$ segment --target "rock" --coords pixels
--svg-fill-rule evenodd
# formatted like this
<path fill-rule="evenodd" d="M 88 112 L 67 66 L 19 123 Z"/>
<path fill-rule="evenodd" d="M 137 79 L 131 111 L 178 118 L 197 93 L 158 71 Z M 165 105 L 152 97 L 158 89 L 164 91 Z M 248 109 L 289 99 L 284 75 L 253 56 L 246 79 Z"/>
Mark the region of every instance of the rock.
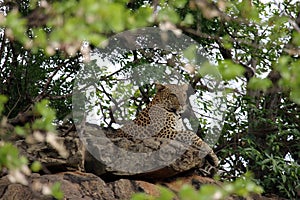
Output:
<path fill-rule="evenodd" d="M 88 199 L 111 200 L 119 199 L 124 200 L 130 199 L 133 194 L 139 192 L 144 192 L 151 195 L 158 196 L 159 192 L 158 186 L 153 183 L 149 183 L 144 181 L 124 179 L 117 180 L 106 184 L 102 179 L 90 173 L 70 172 L 64 172 L 62 173 L 47 175 L 33 174 L 28 177 L 29 186 L 25 186 L 20 184 L 10 183 L 7 177 L 2 177 L 0 180 L 0 198 L 10 200 L 49 200 L 53 197 L 42 194 L 46 187 L 50 187 L 57 182 L 61 183 L 61 188 L 64 194 L 64 197 L 70 200 Z M 196 176 L 182 178 L 177 180 L 173 179 L 166 182 L 157 182 L 157 184 L 164 185 L 175 192 L 177 192 L 182 185 L 187 183 L 196 184 L 198 188 L 199 185 L 208 183 L 215 184 L 217 183 L 213 179 Z"/>
<path fill-rule="evenodd" d="M 43 165 L 43 169 L 40 174 L 36 173 L 27 176 L 28 182 L 27 186 L 15 183 L 9 181 L 5 171 L 2 171 L 0 181 L 0 200 L 51 200 L 54 198 L 46 194 L 49 190 L 56 182 L 60 183 L 65 199 L 74 200 L 92 200 L 96 199 L 105 200 L 113 200 L 117 199 L 128 200 L 135 192 L 144 192 L 151 195 L 159 196 L 159 187 L 156 185 L 163 185 L 177 193 L 183 184 L 192 184 L 197 190 L 204 184 L 214 184 L 222 187 L 222 184 L 208 177 L 199 176 L 207 166 L 214 171 L 216 166 L 210 162 L 209 155 L 205 157 L 203 155 L 207 153 L 205 147 L 201 150 L 190 147 L 186 148 L 183 144 L 162 139 L 129 140 L 122 138 L 110 140 L 109 142 L 121 148 L 135 152 L 151 152 L 156 151 L 162 147 L 167 146 L 166 153 L 158 153 L 151 157 L 145 163 L 155 163 L 158 167 L 153 170 L 144 172 L 139 172 L 140 168 L 133 162 L 136 157 L 132 157 L 132 160 L 128 159 L 124 161 L 123 166 L 128 167 L 137 171 L 117 171 L 113 169 L 120 165 L 108 156 L 103 156 L 112 151 L 108 151 L 109 146 L 105 145 L 108 141 L 100 133 L 99 128 L 89 127 L 90 137 L 82 137 L 87 143 L 90 142 L 98 144 L 104 144 L 102 149 L 97 149 L 97 153 L 102 155 L 104 159 L 109 159 L 105 162 L 101 162 L 93 157 L 83 146 L 77 132 L 69 129 L 60 129 L 57 136 L 58 140 L 63 143 L 69 156 L 65 157 L 61 156 L 52 146 L 45 142 L 36 142 L 28 144 L 25 140 L 19 138 L 13 142 L 19 149 L 22 155 L 24 155 L 31 161 L 39 160 Z M 253 195 L 251 199 L 258 200 L 278 200 L 281 198 L 269 198 L 258 195 Z M 243 198 L 233 196 L 227 199 L 231 199 L 235 200 Z M 111 130 L 102 130 L 106 133 L 111 133 Z M 166 166 L 166 160 L 171 160 L 168 164 Z M 172 160 L 172 154 L 177 159 Z M 204 175 L 211 174 L 210 170 Z M 121 159 L 123 155 L 119 155 Z"/>
<path fill-rule="evenodd" d="M 43 173 L 54 173 L 66 171 L 82 171 L 89 172 L 101 177 L 108 182 L 122 178 L 137 178 L 143 180 L 154 180 L 168 178 L 183 173 L 195 170 L 199 172 L 207 171 L 206 176 L 212 176 L 216 168 L 216 163 L 209 162 L 208 150 L 204 147 L 203 149 L 197 149 L 181 143 L 177 141 L 160 138 L 147 138 L 142 140 L 138 140 L 122 138 L 115 138 L 111 139 L 105 136 L 113 133 L 112 129 L 101 129 L 95 126 L 86 126 L 83 134 L 73 131 L 68 128 L 60 128 L 56 137 L 58 142 L 62 143 L 65 147 L 68 157 L 61 156 L 58 151 L 45 141 L 39 141 L 33 137 L 28 144 L 28 139 L 19 139 L 13 142 L 19 149 L 21 154 L 27 157 L 30 162 L 39 161 L 43 164 Z"/>
<path fill-rule="evenodd" d="M 42 162 L 44 172 L 47 173 L 53 172 L 53 173 L 65 171 L 74 171 L 78 170 L 80 171 L 84 171 L 84 149 L 76 131 L 68 131 L 62 128 L 58 130 L 56 138 L 57 141 L 63 145 L 66 151 L 68 156 L 66 157 L 61 156 L 57 150 L 53 146 L 48 143 L 44 141 L 38 141 L 30 134 L 30 141 L 23 139 L 19 139 L 13 142 L 19 150 L 21 155 L 27 157 L 30 162 L 37 161 Z"/>
<path fill-rule="evenodd" d="M 162 185 L 177 193 L 184 184 L 192 184 L 197 190 L 204 184 L 214 184 L 222 187 L 221 183 L 207 177 L 203 177 L 195 175 L 153 183 L 137 180 L 121 179 L 107 183 L 100 178 L 90 173 L 72 172 L 65 172 L 61 173 L 48 175 L 32 174 L 28 177 L 29 186 L 26 186 L 10 182 L 6 176 L 0 179 L 0 200 L 52 200 L 53 196 L 42 194 L 47 191 L 47 189 L 57 182 L 61 183 L 61 188 L 64 194 L 64 199 L 73 200 L 114 200 L 118 199 L 123 200 L 129 200 L 135 192 L 143 192 L 155 196 L 159 196 L 159 189 L 158 185 Z M 251 200 L 281 200 L 277 197 L 270 198 L 264 197 L 260 195 L 252 195 Z M 226 200 L 243 200 L 243 198 L 232 196 Z M 179 199 L 177 196 L 175 199 Z"/>
<path fill-rule="evenodd" d="M 88 172 L 93 173 L 107 180 L 114 180 L 114 178 L 136 178 L 144 180 L 155 180 L 169 178 L 184 173 L 192 171 L 196 171 L 200 172 L 208 169 L 205 175 L 212 176 L 215 171 L 217 163 L 210 162 L 212 159 L 209 154 L 209 149 L 204 144 L 203 149 L 197 149 L 177 141 L 163 138 L 146 138 L 142 140 L 122 138 L 109 138 L 105 135 L 112 134 L 110 130 L 103 130 L 93 126 L 85 126 L 85 132 L 81 137 L 85 142 L 87 150 L 85 153 L 85 170 Z"/>
<path fill-rule="evenodd" d="M 61 183 L 61 188 L 66 198 L 71 199 L 77 200 L 82 199 L 90 200 L 95 199 L 100 199 L 111 200 L 115 199 L 114 193 L 105 182 L 98 177 L 92 174 L 84 173 L 64 172 L 64 173 L 45 175 L 33 174 L 28 177 L 29 185 L 27 186 L 22 185 L 14 183 L 10 183 L 7 177 L 2 177 L 0 181 L 0 195 L 1 199 L 18 200 L 22 199 L 23 200 L 42 200 L 53 199 L 51 196 L 43 194 L 47 189 L 46 188 L 51 186 L 57 182 Z"/>
<path fill-rule="evenodd" d="M 61 173 L 48 175 L 31 174 L 28 178 L 29 185 L 27 186 L 15 183 L 11 183 L 6 176 L 0 179 L 0 199 L 3 200 L 49 200 L 53 199 L 51 196 L 43 194 L 46 190 L 45 188 L 50 187 L 57 182 L 61 183 L 61 188 L 64 194 L 64 197 L 70 200 L 112 200 L 119 199 L 123 200 L 130 199 L 133 194 L 137 192 L 146 192 L 153 195 L 158 195 L 159 193 L 156 185 L 142 181 L 138 181 L 122 179 L 110 183 L 106 183 L 98 177 L 92 174 L 75 172 L 65 172 Z"/>

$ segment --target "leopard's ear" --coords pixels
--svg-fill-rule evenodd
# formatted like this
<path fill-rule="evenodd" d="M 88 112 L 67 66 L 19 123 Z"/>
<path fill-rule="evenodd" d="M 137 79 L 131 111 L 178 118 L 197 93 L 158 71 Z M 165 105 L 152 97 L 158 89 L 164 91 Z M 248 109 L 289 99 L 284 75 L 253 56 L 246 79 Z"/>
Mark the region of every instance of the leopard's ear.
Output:
<path fill-rule="evenodd" d="M 155 84 L 155 89 L 156 87 L 157 91 L 159 91 L 163 90 L 166 86 L 161 84 L 157 82 Z"/>

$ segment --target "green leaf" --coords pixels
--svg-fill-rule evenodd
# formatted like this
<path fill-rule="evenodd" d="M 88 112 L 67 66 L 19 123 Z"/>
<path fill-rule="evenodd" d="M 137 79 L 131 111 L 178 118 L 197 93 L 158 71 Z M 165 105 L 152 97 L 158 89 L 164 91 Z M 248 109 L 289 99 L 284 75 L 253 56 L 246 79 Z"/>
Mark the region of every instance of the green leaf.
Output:
<path fill-rule="evenodd" d="M 5 166 L 9 169 L 16 169 L 22 166 L 23 165 L 28 163 L 28 161 L 25 157 L 21 156 L 19 156 L 19 150 L 14 146 L 10 143 L 3 143 L 5 144 L 0 147 L 0 166 Z"/>
<path fill-rule="evenodd" d="M 199 195 L 197 191 L 192 187 L 194 186 L 188 185 L 183 185 L 179 192 L 179 196 L 181 199 L 192 200 L 199 200 Z"/>
<path fill-rule="evenodd" d="M 37 172 L 41 170 L 42 168 L 42 166 L 40 162 L 38 161 L 34 161 L 31 165 L 31 167 L 30 167 L 33 172 Z"/>
<path fill-rule="evenodd" d="M 145 7 L 141 7 L 133 13 L 133 16 L 128 17 L 127 20 L 130 25 L 131 28 L 134 28 L 147 26 L 148 23 L 153 21 L 153 17 L 152 16 L 153 12 L 153 8 L 152 8 L 149 6 L 143 6 Z"/>
<path fill-rule="evenodd" d="M 104 36 L 98 33 L 96 34 L 91 33 L 93 34 L 90 34 L 86 37 L 87 41 L 88 41 L 92 44 L 98 47 L 105 41 L 108 39 Z"/>
<path fill-rule="evenodd" d="M 30 3 L 29 5 L 30 9 L 35 9 L 37 7 L 39 0 L 30 0 L 29 4 Z"/>
<path fill-rule="evenodd" d="M 51 193 L 53 197 L 56 197 L 54 198 L 61 200 L 59 199 L 63 199 L 64 195 L 64 194 L 61 189 L 61 183 L 57 182 L 55 182 L 51 188 Z"/>
<path fill-rule="evenodd" d="M 112 14 L 107 16 L 107 21 L 108 23 L 111 27 L 113 31 L 118 32 L 123 31 L 125 27 L 125 23 L 124 20 L 126 16 L 125 15 L 125 11 L 123 6 L 118 4 L 111 4 L 108 8 L 110 13 L 114 13 Z"/>
<path fill-rule="evenodd" d="M 290 73 L 289 64 L 291 61 L 291 57 L 289 56 L 281 56 L 278 61 L 278 63 L 274 65 L 274 67 L 278 72 L 279 70 L 281 77 L 282 75 L 282 78 L 286 79 L 290 79 L 291 75 Z"/>
<path fill-rule="evenodd" d="M 154 197 L 144 193 L 136 193 L 132 195 L 131 200 L 155 200 L 155 198 Z"/>
<path fill-rule="evenodd" d="M 36 103 L 33 110 L 36 115 L 41 115 L 41 118 L 36 119 L 32 125 L 32 128 L 37 130 L 54 131 L 55 131 L 55 128 L 53 124 L 52 124 L 54 120 L 56 117 L 55 111 L 48 106 L 49 102 L 48 100 L 43 100 L 40 102 Z"/>
<path fill-rule="evenodd" d="M 290 92 L 290 96 L 291 98 L 295 103 L 300 104 L 300 91 L 298 90 L 294 90 Z"/>
<path fill-rule="evenodd" d="M 247 18 L 252 19 L 250 20 L 258 21 L 259 19 L 259 15 L 258 10 L 254 4 L 253 4 L 251 0 L 243 0 L 238 4 L 237 5 L 238 10 L 239 8 L 240 14 L 241 16 Z"/>
<path fill-rule="evenodd" d="M 170 4 L 175 6 L 177 8 L 184 8 L 187 2 L 187 0 L 172 0 L 170 3 Z"/>
<path fill-rule="evenodd" d="M 231 37 L 229 35 L 225 35 L 223 38 L 223 44 L 224 48 L 229 49 L 233 48 L 232 42 L 231 41 Z"/>
<path fill-rule="evenodd" d="M 23 136 L 24 136 L 28 133 L 27 132 L 24 127 L 16 126 L 15 125 L 15 130 L 16 134 Z"/>
<path fill-rule="evenodd" d="M 213 199 L 217 196 L 219 199 L 224 198 L 228 195 L 224 193 L 226 192 L 225 191 L 220 189 L 220 188 L 217 187 L 219 186 L 209 185 L 204 185 L 200 188 L 199 192 L 198 197 L 200 200 Z"/>
<path fill-rule="evenodd" d="M 13 10 L 7 14 L 5 24 L 6 27 L 8 32 L 6 33 L 10 36 L 9 37 L 17 38 L 17 40 L 21 41 L 21 43 L 25 44 L 28 40 L 28 39 L 25 33 L 27 21 L 23 18 L 22 19 L 20 14 L 17 10 Z"/>
<path fill-rule="evenodd" d="M 184 19 L 181 24 L 182 25 L 192 25 L 194 22 L 194 18 L 192 14 L 191 13 L 187 13 Z"/>
<path fill-rule="evenodd" d="M 160 10 L 157 17 L 158 21 L 162 22 L 163 21 L 169 21 L 173 23 L 173 24 L 177 24 L 179 20 L 180 19 L 178 14 L 174 9 L 167 7 L 168 8 L 164 8 Z"/>
<path fill-rule="evenodd" d="M 183 51 L 183 53 L 184 57 L 190 61 L 191 62 L 195 62 L 197 47 L 198 46 L 194 44 L 192 45 L 191 45 Z"/>
<path fill-rule="evenodd" d="M 243 67 L 240 65 L 234 63 L 230 60 L 223 60 L 225 61 L 220 61 L 218 66 L 218 70 L 219 70 L 221 74 L 223 79 L 225 80 L 229 80 L 234 79 L 238 76 L 242 76 L 245 71 L 244 67 Z"/>
<path fill-rule="evenodd" d="M 204 76 L 208 75 L 218 79 L 220 80 L 221 79 L 221 75 L 217 67 L 217 66 L 210 64 L 212 63 L 206 62 L 200 67 L 199 71 L 200 75 L 204 77 Z"/>
<path fill-rule="evenodd" d="M 262 79 L 255 77 L 254 77 L 250 79 L 248 86 L 249 88 L 253 89 L 257 90 L 256 89 L 260 90 L 265 91 L 273 85 L 271 80 L 267 78 Z"/>
<path fill-rule="evenodd" d="M 168 188 L 159 186 L 160 196 L 160 197 L 156 199 L 158 200 L 172 200 L 175 196 L 175 194 L 170 190 Z"/>
<path fill-rule="evenodd" d="M 300 46 L 300 33 L 296 31 L 294 31 L 292 39 L 292 41 L 295 45 Z"/>
<path fill-rule="evenodd" d="M 4 105 L 8 100 L 9 99 L 5 96 L 0 94 L 0 117 L 4 109 Z"/>

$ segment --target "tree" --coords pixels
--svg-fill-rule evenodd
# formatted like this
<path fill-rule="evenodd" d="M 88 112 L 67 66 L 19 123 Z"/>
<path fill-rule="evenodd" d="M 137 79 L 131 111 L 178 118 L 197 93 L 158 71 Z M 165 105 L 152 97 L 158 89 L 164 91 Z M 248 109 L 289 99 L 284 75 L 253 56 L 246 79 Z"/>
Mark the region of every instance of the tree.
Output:
<path fill-rule="evenodd" d="M 195 73 L 187 73 L 181 66 L 179 55 L 154 49 L 132 51 L 119 57 L 113 58 L 115 63 L 122 63 L 119 73 L 139 68 L 143 64 L 156 64 L 163 61 L 163 65 L 176 69 L 195 90 L 204 107 L 209 109 L 209 104 L 201 98 L 201 94 L 209 89 L 203 81 L 203 73 L 212 73 L 215 68 L 220 71 L 228 98 L 226 115 L 221 137 L 215 147 L 216 152 L 221 159 L 221 166 L 225 172 L 220 178 L 232 180 L 249 170 L 253 172 L 257 181 L 264 187 L 266 193 L 274 193 L 291 198 L 296 196 L 296 188 L 299 184 L 299 151 L 300 129 L 299 125 L 300 83 L 299 71 L 300 11 L 299 3 L 291 1 L 274 2 L 270 1 L 266 3 L 258 0 L 227 1 L 223 0 L 213 1 L 208 0 L 144 1 L 101 1 L 95 0 L 41 1 L 10 1 L 2 0 L 1 5 L 1 56 L 0 75 L 1 83 L 0 92 L 9 98 L 5 105 L 4 114 L 13 125 L 22 125 L 29 120 L 31 115 L 25 120 L 17 115 L 30 109 L 33 104 L 45 98 L 50 100 L 50 105 L 57 110 L 57 121 L 62 120 L 71 110 L 72 85 L 76 74 L 83 65 L 83 59 L 92 50 L 99 46 L 106 38 L 124 30 L 147 26 L 156 26 L 178 33 L 182 32 L 192 38 L 204 47 L 209 57 L 213 59 L 217 66 L 208 65 L 192 68 Z M 148 101 L 154 89 L 149 86 L 144 86 L 133 92 L 133 97 L 130 102 L 132 108 L 139 110 L 141 105 Z M 116 83 L 114 76 L 110 76 L 109 71 L 104 71 L 102 81 L 109 85 Z M 201 135 L 205 135 L 208 130 L 206 122 L 200 119 Z M 100 88 L 99 96 L 114 97 L 111 93 Z M 109 119 L 109 108 L 105 107 L 105 114 Z"/>

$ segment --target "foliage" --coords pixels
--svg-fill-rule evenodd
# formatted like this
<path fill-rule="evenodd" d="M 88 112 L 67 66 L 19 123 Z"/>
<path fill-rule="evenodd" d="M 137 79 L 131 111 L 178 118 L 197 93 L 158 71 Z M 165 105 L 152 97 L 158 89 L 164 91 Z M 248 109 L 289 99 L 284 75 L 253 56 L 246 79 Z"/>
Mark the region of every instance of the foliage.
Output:
<path fill-rule="evenodd" d="M 253 170 L 260 185 L 267 191 L 271 193 L 276 193 L 293 198 L 296 194 L 295 188 L 299 183 L 299 145 L 300 140 L 299 133 L 299 125 L 297 121 L 292 118 L 296 116 L 298 105 L 284 98 L 287 102 L 281 102 L 278 106 L 280 109 L 277 114 L 277 121 L 276 123 L 270 119 L 274 111 L 264 105 L 265 101 L 270 101 L 270 97 L 261 98 L 261 103 L 258 108 L 254 104 L 250 99 L 244 98 L 238 98 L 235 105 L 233 104 L 228 112 L 236 114 L 227 116 L 231 117 L 225 121 L 224 139 L 219 140 L 220 144 L 227 147 L 220 150 L 219 155 L 227 158 L 220 163 L 226 165 L 224 176 L 230 179 L 238 174 L 242 174 L 248 170 Z M 244 102 L 250 102 L 252 112 L 256 118 L 249 125 L 249 120 L 243 116 L 249 110 L 249 106 L 242 103 Z M 232 171 L 227 169 L 234 166 L 239 170 Z M 257 132 L 249 133 L 249 126 Z M 294 114 L 289 114 L 289 118 L 287 118 L 287 111 Z M 229 136 L 232 140 L 226 140 Z"/>
<path fill-rule="evenodd" d="M 12 182 L 20 183 L 24 185 L 28 185 L 27 177 L 33 172 L 39 172 L 42 167 L 40 161 L 35 161 L 30 164 L 28 160 L 25 156 L 21 156 L 18 148 L 10 142 L 4 140 L 5 138 L 5 134 L 10 134 L 4 132 L 5 122 L 0 125 L 0 132 L 4 134 L 1 135 L 0 152 L 0 170 L 8 169 L 8 179 Z M 26 124 L 24 127 L 16 126 L 14 131 L 18 134 L 24 136 L 29 136 L 28 131 L 32 132 L 36 129 L 42 131 L 54 131 L 53 121 L 55 118 L 55 112 L 49 108 L 48 104 L 49 102 L 45 100 L 37 103 L 34 108 L 36 116 L 42 116 L 33 122 L 31 131 Z M 52 187 L 49 195 L 51 195 L 57 199 L 63 199 L 63 194 L 60 188 L 60 183 L 55 183 Z M 5 96 L 0 96 L 0 108 L 3 108 L 6 101 Z M 2 122 L 5 117 L 2 116 Z"/>
<path fill-rule="evenodd" d="M 52 124 L 54 120 L 56 117 L 54 110 L 53 110 L 48 107 L 49 101 L 45 100 L 41 100 L 43 101 L 37 103 L 35 106 L 33 110 L 37 113 L 41 115 L 41 117 L 35 120 L 32 125 L 32 129 L 36 130 L 37 129 L 43 130 L 46 131 L 55 131 L 55 128 L 53 124 Z"/>
<path fill-rule="evenodd" d="M 8 100 L 8 98 L 6 96 L 2 95 L 0 95 L 0 113 L 1 115 L 4 109 L 4 105 Z"/>
<path fill-rule="evenodd" d="M 62 191 L 61 190 L 61 183 L 57 182 L 56 183 L 55 182 L 51 188 L 51 193 L 53 197 L 60 200 L 61 199 L 63 199 L 64 195 Z"/>
<path fill-rule="evenodd" d="M 195 190 L 191 185 L 183 185 L 181 189 L 178 192 L 179 199 L 190 200 L 201 200 L 212 199 L 216 200 L 221 199 L 226 199 L 231 195 L 235 195 L 243 197 L 248 197 L 252 194 L 257 193 L 262 193 L 263 189 L 254 182 L 251 177 L 250 173 L 246 173 L 245 176 L 239 178 L 233 182 L 224 183 L 221 187 L 216 185 L 203 185 L 199 190 Z M 161 194 L 157 197 L 141 193 L 134 194 L 131 199 L 134 200 L 170 200 L 175 197 L 175 193 L 170 190 L 166 188 L 161 186 L 159 189 Z"/>
<path fill-rule="evenodd" d="M 146 5 L 137 9 L 133 12 L 127 9 L 123 6 L 126 1 L 88 0 L 83 0 L 55 1 L 49 2 L 42 0 L 40 1 L 30 1 L 30 4 L 24 3 L 22 7 L 16 3 L 11 11 L 6 8 L 7 14 L 0 24 L 6 28 L 6 32 L 11 39 L 16 38 L 27 48 L 31 48 L 36 53 L 40 47 L 44 49 L 48 55 L 54 55 L 57 48 L 65 50 L 68 54 L 75 55 L 80 48 L 83 41 L 87 41 L 97 46 L 106 39 L 106 35 L 114 32 L 118 32 L 122 31 L 126 28 L 133 28 L 146 26 L 147 22 L 150 18 L 152 12 L 150 7 Z M 27 27 L 31 27 L 25 35 Z"/>
<path fill-rule="evenodd" d="M 20 168 L 28 163 L 27 159 L 24 156 L 20 157 L 19 156 L 19 152 L 17 148 L 15 147 L 10 143 L 3 143 L 0 149 L 0 155 L 1 161 L 0 159 L 1 166 L 1 170 L 3 167 L 7 167 L 9 169 L 15 169 Z"/>

